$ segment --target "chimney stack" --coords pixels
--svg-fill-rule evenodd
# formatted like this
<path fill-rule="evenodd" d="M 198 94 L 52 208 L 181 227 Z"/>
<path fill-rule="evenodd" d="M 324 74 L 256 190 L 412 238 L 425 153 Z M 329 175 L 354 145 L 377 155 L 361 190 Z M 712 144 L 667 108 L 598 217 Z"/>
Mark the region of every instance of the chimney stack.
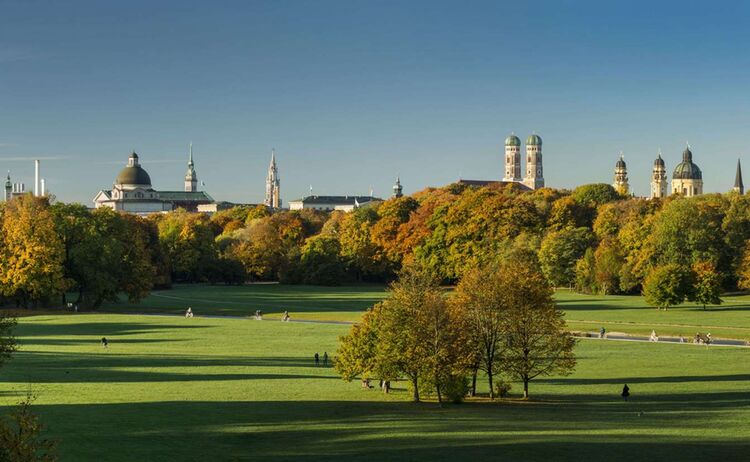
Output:
<path fill-rule="evenodd" d="M 34 195 L 38 197 L 41 195 L 40 192 L 40 163 L 39 159 L 34 161 L 35 165 L 35 176 L 34 191 Z"/>
<path fill-rule="evenodd" d="M 40 184 L 41 196 L 46 196 L 46 179 L 42 178 L 40 181 Z"/>

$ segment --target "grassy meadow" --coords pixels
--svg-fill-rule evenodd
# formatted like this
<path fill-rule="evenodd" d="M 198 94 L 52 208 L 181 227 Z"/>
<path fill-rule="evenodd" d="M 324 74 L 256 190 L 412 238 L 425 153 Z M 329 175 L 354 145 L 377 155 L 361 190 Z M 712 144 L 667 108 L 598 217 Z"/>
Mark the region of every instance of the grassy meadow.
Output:
<path fill-rule="evenodd" d="M 293 319 L 340 321 L 352 322 L 358 320 L 362 312 L 385 296 L 385 286 L 372 284 L 335 287 L 295 286 L 272 284 L 236 286 L 177 285 L 173 290 L 156 291 L 140 304 L 119 303 L 103 306 L 103 311 L 119 313 L 154 314 L 182 314 L 189 305 L 197 315 L 236 316 L 250 316 L 258 309 L 262 309 L 267 318 L 278 318 L 288 309 Z M 690 303 L 675 307 L 665 312 L 649 307 L 641 296 L 611 296 L 583 295 L 560 289 L 555 296 L 561 309 L 565 311 L 570 328 L 575 330 L 596 331 L 603 326 L 610 332 L 647 335 L 654 329 L 660 335 L 680 335 L 690 338 L 697 332 L 711 332 L 714 337 L 750 340 L 750 295 L 726 295 L 722 305 L 704 308 Z"/>
<path fill-rule="evenodd" d="M 579 364 L 573 376 L 540 379 L 531 384 L 532 401 L 470 402 L 438 408 L 435 403 L 411 404 L 403 383 L 390 396 L 339 380 L 332 368 L 314 367 L 312 354 L 335 351 L 338 336 L 348 331 L 346 325 L 116 314 L 111 313 L 22 317 L 17 332 L 22 348 L 0 372 L 0 406 L 17 402 L 30 390 L 38 397 L 34 407 L 48 426 L 48 436 L 60 439 L 60 455 L 64 461 L 99 460 L 290 460 L 303 457 L 307 460 L 472 460 L 478 458 L 500 460 L 596 460 L 628 461 L 649 459 L 690 460 L 743 460 L 750 452 L 750 349 L 723 347 L 582 340 L 576 348 Z M 627 403 L 618 396 L 624 382 L 631 387 L 632 398 Z M 103 335 L 112 342 L 106 351 L 98 342 Z"/>

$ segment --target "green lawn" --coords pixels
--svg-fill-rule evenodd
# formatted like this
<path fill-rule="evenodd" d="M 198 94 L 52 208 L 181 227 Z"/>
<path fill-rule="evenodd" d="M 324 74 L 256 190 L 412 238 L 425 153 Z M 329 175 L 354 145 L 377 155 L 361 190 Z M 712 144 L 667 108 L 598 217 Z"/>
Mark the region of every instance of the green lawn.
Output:
<path fill-rule="evenodd" d="M 357 321 L 362 312 L 385 296 L 384 285 L 361 285 L 330 287 L 261 284 L 234 287 L 199 285 L 179 285 L 171 290 L 155 292 L 140 304 L 119 303 L 105 305 L 104 311 L 123 313 L 157 313 L 182 314 L 189 305 L 197 315 L 250 316 L 259 308 L 270 318 L 279 318 L 283 310 L 289 310 L 293 319 Z M 711 332 L 715 338 L 721 337 L 750 340 L 750 295 L 727 295 L 723 305 L 705 310 L 693 304 L 686 304 L 664 312 L 647 306 L 642 296 L 588 296 L 561 290 L 556 293 L 558 304 L 565 312 L 570 328 L 577 330 L 598 331 L 603 325 L 608 331 L 647 335 L 654 329 L 660 335 L 681 335 L 690 338 L 697 332 Z"/>
<path fill-rule="evenodd" d="M 189 305 L 197 315 L 250 316 L 258 309 L 270 317 L 279 318 L 284 311 L 288 310 L 294 319 L 316 319 L 350 321 L 358 320 L 362 312 L 385 296 L 385 289 L 383 285 L 367 284 L 332 287 L 270 284 L 254 284 L 241 286 L 177 285 L 171 290 L 155 291 L 141 303 L 135 304 L 124 302 L 107 304 L 103 307 L 104 311 L 123 313 L 156 313 L 183 314 Z"/>
<path fill-rule="evenodd" d="M 585 340 L 576 348 L 580 364 L 572 377 L 539 380 L 530 387 L 534 402 L 469 403 L 440 409 L 433 403 L 417 405 L 406 402 L 408 395 L 403 388 L 388 396 L 339 380 L 331 368 L 314 368 L 312 353 L 335 350 L 337 339 L 348 326 L 226 319 L 103 314 L 99 315 L 41 316 L 22 318 L 17 331 L 23 348 L 0 373 L 0 404 L 16 403 L 30 387 L 38 397 L 35 407 L 49 427 L 49 435 L 60 439 L 62 460 L 287 460 L 304 457 L 309 460 L 612 460 L 743 460 L 750 452 L 750 349 Z M 624 403 L 618 395 L 624 382 L 631 386 L 632 399 Z M 108 336 L 112 344 L 106 352 L 98 343 L 101 336 Z"/>

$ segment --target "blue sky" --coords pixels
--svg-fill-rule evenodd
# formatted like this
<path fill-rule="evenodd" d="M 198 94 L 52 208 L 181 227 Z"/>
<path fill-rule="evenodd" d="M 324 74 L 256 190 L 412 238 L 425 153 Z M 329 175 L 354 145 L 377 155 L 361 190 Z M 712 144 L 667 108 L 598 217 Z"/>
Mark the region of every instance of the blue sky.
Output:
<path fill-rule="evenodd" d="M 108 188 L 132 149 L 137 150 L 157 189 L 181 189 L 189 142 L 193 141 L 197 173 L 214 199 L 242 202 L 261 202 L 271 147 L 277 150 L 284 202 L 305 194 L 311 184 L 317 194 L 366 194 L 372 185 L 377 195 L 387 196 L 398 173 L 407 193 L 462 178 L 495 179 L 502 177 L 502 141 L 512 131 L 523 137 L 536 130 L 544 139 L 545 177 L 549 186 L 568 187 L 591 182 L 611 182 L 617 154 L 623 150 L 634 192 L 647 195 L 651 166 L 659 147 L 671 171 L 689 140 L 697 164 L 704 170 L 705 191 L 726 191 L 732 186 L 736 159 L 742 157 L 749 169 L 750 81 L 750 7 L 740 2 L 594 2 L 572 1 L 529 2 L 277 1 L 262 2 L 72 1 L 0 1 L 0 169 L 31 186 L 34 158 L 42 158 L 43 175 L 58 199 L 89 204 L 99 189 Z"/>

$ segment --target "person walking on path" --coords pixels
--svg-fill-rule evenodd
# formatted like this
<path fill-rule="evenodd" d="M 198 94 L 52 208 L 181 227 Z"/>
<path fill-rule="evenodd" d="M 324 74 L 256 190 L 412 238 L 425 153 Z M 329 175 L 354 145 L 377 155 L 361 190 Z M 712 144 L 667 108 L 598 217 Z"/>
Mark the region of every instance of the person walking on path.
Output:
<path fill-rule="evenodd" d="M 601 339 L 605 338 L 606 331 L 604 327 L 602 326 L 599 333 L 599 338 Z"/>
<path fill-rule="evenodd" d="M 107 349 L 108 349 L 108 341 L 106 337 L 102 337 L 101 339 L 101 343 L 104 348 Z"/>
<path fill-rule="evenodd" d="M 326 367 L 327 367 L 328 363 L 328 357 L 327 352 L 324 352 L 323 359 L 323 366 Z"/>
<path fill-rule="evenodd" d="M 630 395 L 629 391 L 629 387 L 625 384 L 622 391 L 621 396 L 626 400 Z"/>
<path fill-rule="evenodd" d="M 658 342 L 658 337 L 656 334 L 655 330 L 652 330 L 652 332 L 650 336 L 649 340 L 653 342 Z"/>
<path fill-rule="evenodd" d="M 282 322 L 287 322 L 291 319 L 290 318 L 288 311 L 284 311 L 284 313 L 282 317 Z"/>
<path fill-rule="evenodd" d="M 314 362 L 316 367 L 320 366 L 319 365 L 319 354 L 316 352 L 314 356 Z"/>

